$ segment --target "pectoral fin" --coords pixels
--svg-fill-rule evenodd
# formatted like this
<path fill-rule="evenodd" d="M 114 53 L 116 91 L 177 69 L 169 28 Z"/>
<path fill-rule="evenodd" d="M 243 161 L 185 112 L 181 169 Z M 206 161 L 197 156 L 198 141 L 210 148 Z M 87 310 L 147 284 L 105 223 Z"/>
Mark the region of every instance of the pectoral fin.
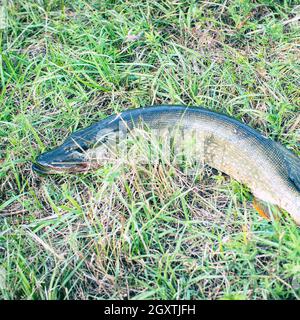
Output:
<path fill-rule="evenodd" d="M 261 217 L 269 221 L 274 220 L 278 221 L 279 219 L 280 221 L 280 210 L 277 206 L 278 211 L 275 213 L 268 208 L 267 204 L 266 204 L 262 201 L 254 197 L 253 200 L 253 206 L 254 208 L 258 213 Z"/>
<path fill-rule="evenodd" d="M 261 217 L 269 221 L 271 220 L 269 210 L 267 206 L 265 205 L 260 201 L 255 198 L 253 200 L 253 206 L 254 208 L 258 213 Z"/>

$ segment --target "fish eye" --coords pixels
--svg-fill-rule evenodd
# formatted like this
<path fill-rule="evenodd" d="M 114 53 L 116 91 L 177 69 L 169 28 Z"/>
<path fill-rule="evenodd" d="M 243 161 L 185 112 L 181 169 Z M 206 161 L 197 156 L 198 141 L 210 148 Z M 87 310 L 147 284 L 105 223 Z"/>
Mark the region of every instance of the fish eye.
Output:
<path fill-rule="evenodd" d="M 73 151 L 80 152 L 78 153 L 86 151 L 88 149 L 88 145 L 86 144 L 81 145 L 77 144 L 73 144 L 75 145 L 65 147 L 65 151 L 69 151 L 68 152 Z"/>
<path fill-rule="evenodd" d="M 101 140 L 100 142 L 101 144 L 105 144 L 107 141 L 108 143 L 109 137 L 110 136 L 104 136 Z"/>
<path fill-rule="evenodd" d="M 108 136 L 105 136 L 103 137 L 89 146 L 89 147 L 94 148 L 96 148 L 104 145 L 108 140 L 109 139 Z"/>

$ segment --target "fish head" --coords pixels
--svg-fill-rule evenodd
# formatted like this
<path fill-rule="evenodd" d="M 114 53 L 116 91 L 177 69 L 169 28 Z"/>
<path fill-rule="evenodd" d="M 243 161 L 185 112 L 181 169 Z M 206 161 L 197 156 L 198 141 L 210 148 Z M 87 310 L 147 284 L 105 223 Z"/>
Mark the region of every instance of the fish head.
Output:
<path fill-rule="evenodd" d="M 95 134 L 91 134 L 91 132 L 80 131 L 70 136 L 63 144 L 52 150 L 44 153 L 37 157 L 36 162 L 32 165 L 33 170 L 41 174 L 73 173 L 80 172 L 85 172 L 101 166 L 106 161 L 109 148 L 109 143 L 111 140 L 109 137 L 113 131 L 108 129 L 98 130 Z"/>

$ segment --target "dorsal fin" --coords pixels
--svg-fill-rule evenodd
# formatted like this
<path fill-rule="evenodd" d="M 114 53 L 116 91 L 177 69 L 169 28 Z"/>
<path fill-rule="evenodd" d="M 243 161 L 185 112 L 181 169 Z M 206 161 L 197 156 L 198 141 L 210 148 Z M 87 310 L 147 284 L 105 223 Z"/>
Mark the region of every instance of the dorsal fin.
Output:
<path fill-rule="evenodd" d="M 299 192 L 300 192 L 300 158 L 293 153 L 289 150 L 281 145 L 277 143 L 284 159 L 288 172 L 289 177 L 291 181 L 292 181 Z"/>

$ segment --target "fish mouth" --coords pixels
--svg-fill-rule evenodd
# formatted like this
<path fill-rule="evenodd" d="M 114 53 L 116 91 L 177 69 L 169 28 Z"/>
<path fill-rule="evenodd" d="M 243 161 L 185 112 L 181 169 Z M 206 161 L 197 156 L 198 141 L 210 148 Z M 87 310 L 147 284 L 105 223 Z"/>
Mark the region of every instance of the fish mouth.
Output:
<path fill-rule="evenodd" d="M 60 147 L 44 153 L 43 153 L 37 157 L 32 166 L 32 170 L 39 174 L 45 175 L 48 174 L 74 173 L 85 171 L 89 168 L 89 162 L 85 156 L 81 153 L 77 151 L 69 151 L 64 147 Z"/>
<path fill-rule="evenodd" d="M 51 170 L 51 168 L 41 165 L 38 163 L 33 163 L 32 166 L 32 170 L 38 173 L 39 174 L 49 174 L 49 173 Z"/>
<path fill-rule="evenodd" d="M 39 174 L 45 175 L 48 174 L 52 174 L 71 173 L 84 172 L 88 170 L 89 166 L 89 164 L 84 162 L 73 166 L 65 165 L 61 164 L 60 166 L 53 166 L 49 164 L 45 165 L 38 162 L 36 162 L 32 164 L 32 169 Z"/>

